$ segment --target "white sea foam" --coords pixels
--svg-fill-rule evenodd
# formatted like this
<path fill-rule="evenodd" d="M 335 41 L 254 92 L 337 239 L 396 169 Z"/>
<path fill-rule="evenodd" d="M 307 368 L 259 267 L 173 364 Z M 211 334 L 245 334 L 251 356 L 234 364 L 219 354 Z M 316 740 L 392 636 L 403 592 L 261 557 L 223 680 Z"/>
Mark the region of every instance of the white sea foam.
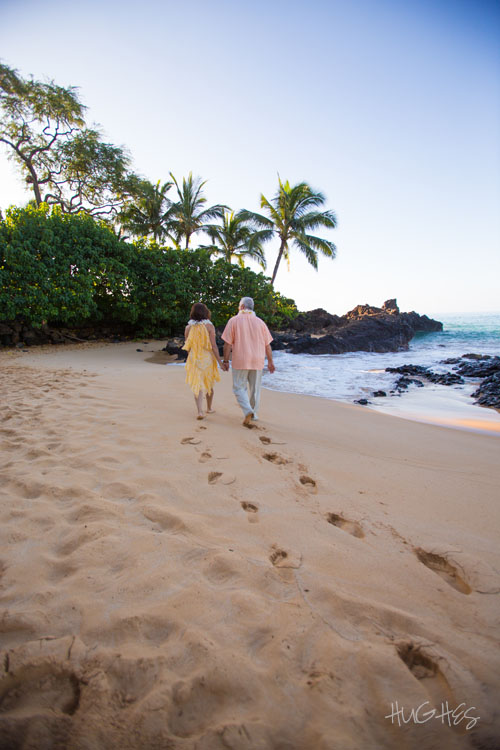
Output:
<path fill-rule="evenodd" d="M 456 358 L 468 353 L 500 355 L 500 315 L 459 315 L 446 317 L 444 332 L 417 335 L 411 343 L 409 351 L 393 353 L 379 353 L 357 352 L 338 355 L 323 355 L 291 354 L 279 351 L 274 353 L 275 374 L 264 373 L 263 386 L 269 389 L 322 397 L 351 403 L 359 399 L 368 399 L 371 407 L 396 415 L 448 424 L 454 420 L 477 420 L 500 424 L 500 414 L 493 410 L 474 406 L 471 395 L 477 387 L 477 381 L 467 379 L 464 385 L 448 386 L 426 384 L 423 389 L 411 385 L 408 393 L 389 397 L 399 376 L 385 371 L 387 367 L 396 367 L 406 364 L 422 365 L 440 373 L 450 371 L 453 365 L 442 363 L 445 359 Z M 387 392 L 387 397 L 374 397 L 373 393 L 380 390 Z"/>

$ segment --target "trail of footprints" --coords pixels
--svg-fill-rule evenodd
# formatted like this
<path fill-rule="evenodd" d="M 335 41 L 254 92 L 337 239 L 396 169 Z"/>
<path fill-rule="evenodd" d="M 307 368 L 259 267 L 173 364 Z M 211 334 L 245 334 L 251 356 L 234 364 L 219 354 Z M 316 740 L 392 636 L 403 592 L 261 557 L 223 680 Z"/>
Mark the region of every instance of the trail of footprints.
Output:
<path fill-rule="evenodd" d="M 5 396 L 6 407 L 0 416 L 0 446 L 11 454 L 20 450 L 26 451 L 26 456 L 32 460 L 50 458 L 64 443 L 62 436 L 53 430 L 45 417 L 45 411 L 61 405 L 60 398 L 67 398 L 76 391 L 82 399 L 87 395 L 79 391 L 88 384 L 84 381 L 95 376 L 87 372 L 80 374 L 70 370 L 49 371 L 41 376 L 37 369 L 6 365 L 3 369 L 0 387 L 0 396 Z M 413 550 L 417 560 L 461 595 L 470 595 L 473 590 L 464 573 L 444 555 L 418 547 Z M 294 462 L 278 452 L 275 447 L 286 444 L 259 433 L 258 439 L 264 450 L 260 457 L 281 470 L 289 471 Z M 363 540 L 365 535 L 360 522 L 348 518 L 336 510 L 325 513 L 325 521 L 358 540 Z M 37 483 L 28 483 L 24 480 L 14 479 L 16 493 L 27 499 L 37 498 L 43 488 Z M 203 464 L 211 462 L 213 457 L 209 449 L 202 447 L 202 439 L 196 435 L 182 437 L 181 444 L 200 448 L 199 462 Z M 38 427 L 43 426 L 46 439 L 42 450 L 27 440 L 25 425 L 27 421 Z M 211 485 L 230 485 L 236 481 L 236 476 L 215 468 L 207 472 L 207 483 Z M 299 466 L 298 484 L 309 494 L 317 494 L 317 482 Z M 259 516 L 258 508 L 251 503 L 242 503 L 241 507 L 251 522 L 255 522 Z M 200 434 L 208 428 L 200 424 L 195 430 Z M 275 566 L 278 559 L 271 555 L 271 561 Z M 33 406 L 33 399 L 38 400 L 41 405 Z M 257 433 L 263 431 L 253 424 Z M 23 377 L 19 378 L 20 370 Z"/>
<path fill-rule="evenodd" d="M 473 590 L 467 581 L 463 573 L 445 557 L 434 552 L 429 552 L 419 547 L 413 549 L 416 559 L 437 575 L 456 591 L 464 595 L 470 595 Z M 347 518 L 339 512 L 329 511 L 324 516 L 326 522 L 359 540 L 363 540 L 366 536 L 362 526 L 358 521 Z M 272 446 L 285 445 L 285 442 L 275 440 L 265 435 L 258 435 L 259 442 L 268 450 L 261 454 L 262 459 L 280 468 L 289 466 L 293 464 L 293 460 L 274 450 Z M 213 470 L 208 473 L 207 480 L 209 484 L 233 484 L 237 479 L 232 475 L 221 471 Z M 275 548 L 268 558 L 274 567 L 284 566 L 289 553 L 285 550 Z M 300 473 L 298 479 L 299 484 L 310 493 L 317 493 L 317 482 L 306 473 Z M 247 515 L 249 522 L 253 523 L 257 522 L 259 509 L 254 503 L 244 501 L 240 503 L 242 509 Z M 200 438 L 193 436 L 182 437 L 181 443 L 185 445 L 200 446 L 202 442 Z M 203 449 L 198 460 L 201 464 L 210 461 L 213 457 L 209 449 Z M 197 430 L 207 430 L 206 426 L 200 426 Z M 299 465 L 300 470 L 306 468 Z M 402 542 L 407 545 L 406 539 Z"/>
<path fill-rule="evenodd" d="M 9 674 L 8 654 L 4 669 L 7 678 L 4 691 L 0 696 L 3 711 L 16 710 L 19 705 L 25 710 L 39 710 L 40 697 L 44 699 L 43 707 L 63 716 L 71 716 L 79 709 L 81 685 L 75 674 L 67 668 L 40 667 Z M 394 644 L 398 656 L 416 680 L 425 680 L 425 686 L 437 702 L 452 696 L 438 658 L 429 649 L 409 639 Z M 443 555 L 418 547 L 413 550 L 416 560 L 462 595 L 469 595 L 473 591 L 462 571 Z M 16 409 L 9 407 L 0 417 L 0 438 L 8 450 L 18 450 L 23 444 L 24 430 L 16 430 L 16 420 L 40 418 L 40 410 L 24 410 L 22 403 L 12 402 Z M 263 435 L 257 435 L 262 450 L 261 459 L 277 467 L 277 471 L 294 472 L 293 461 L 277 452 L 275 446 L 286 445 Z M 345 517 L 342 513 L 331 511 L 324 515 L 325 522 L 350 535 L 357 540 L 353 544 L 362 544 L 365 534 L 360 523 Z M 68 535 L 57 551 L 61 556 L 66 557 L 87 541 L 108 533 L 110 529 L 89 527 L 85 532 Z M 182 521 L 161 508 L 152 505 L 142 508 L 145 518 L 174 533 L 185 528 Z M 276 569 L 287 568 L 298 569 L 302 563 L 301 556 L 274 544 L 269 552 L 269 563 Z M 66 520 L 77 521 L 115 520 L 110 508 L 99 512 L 103 514 L 102 520 L 93 505 L 81 505 Z M 181 445 L 195 447 L 200 465 L 223 458 L 212 454 L 211 449 L 204 447 L 202 439 L 195 435 L 182 438 Z M 29 500 L 37 498 L 41 493 L 42 485 L 14 479 L 16 495 Z M 208 466 L 207 483 L 211 485 L 229 485 L 237 481 L 235 476 Z M 307 474 L 305 468 L 299 466 L 298 482 L 305 493 L 312 494 L 317 493 L 317 482 Z M 239 505 L 250 523 L 257 523 L 261 514 L 259 505 L 242 500 Z M 53 582 L 72 573 L 73 569 L 68 561 L 61 561 L 53 570 Z M 48 429 L 49 440 L 43 447 L 49 452 L 61 447 L 60 436 Z M 0 579 L 5 568 L 0 561 Z M 208 427 L 201 425 L 196 431 L 205 431 Z M 49 382 L 58 383 L 58 379 Z"/>

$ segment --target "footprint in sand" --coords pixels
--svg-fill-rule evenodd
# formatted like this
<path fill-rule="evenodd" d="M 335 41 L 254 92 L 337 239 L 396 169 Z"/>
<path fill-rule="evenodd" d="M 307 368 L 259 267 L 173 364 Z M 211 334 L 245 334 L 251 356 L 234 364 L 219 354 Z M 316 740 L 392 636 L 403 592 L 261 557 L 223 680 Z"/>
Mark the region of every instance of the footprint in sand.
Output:
<path fill-rule="evenodd" d="M 271 554 L 269 559 L 273 565 L 277 566 L 288 557 L 288 555 L 286 551 L 279 549 L 277 549 Z"/>
<path fill-rule="evenodd" d="M 211 484 L 221 483 L 226 485 L 234 483 L 236 477 L 233 475 L 215 471 L 213 471 L 208 474 L 208 483 Z"/>
<path fill-rule="evenodd" d="M 257 513 L 258 511 L 258 506 L 257 506 L 252 503 L 243 501 L 241 504 L 242 508 L 246 511 L 252 513 Z"/>
<path fill-rule="evenodd" d="M 197 445 L 201 443 L 201 439 L 193 437 L 188 436 L 181 439 L 180 443 L 184 445 L 188 444 L 193 445 Z"/>
<path fill-rule="evenodd" d="M 471 593 L 472 589 L 466 581 L 459 574 L 456 567 L 439 554 L 427 552 L 420 547 L 414 550 L 417 557 L 423 564 L 442 578 L 449 585 L 461 593 L 467 595 Z"/>
<path fill-rule="evenodd" d="M 316 481 L 307 475 L 304 474 L 299 477 L 299 481 L 301 485 L 311 492 L 315 492 L 317 488 L 317 486 Z"/>
<path fill-rule="evenodd" d="M 273 545 L 273 550 L 269 557 L 270 561 L 274 567 L 298 569 L 302 563 L 302 557 L 300 553 L 295 553 L 282 549 L 277 545 Z"/>
<path fill-rule="evenodd" d="M 264 436 L 260 436 L 259 439 L 263 444 L 268 445 L 272 444 L 279 445 L 283 445 L 287 444 L 285 442 L 272 440 L 271 438 Z"/>
<path fill-rule="evenodd" d="M 290 460 L 285 458 L 277 453 L 273 452 L 263 454 L 263 458 L 268 461 L 276 465 L 285 465 L 292 462 Z"/>
<path fill-rule="evenodd" d="M 360 524 L 354 521 L 350 521 L 338 514 L 332 512 L 326 513 L 326 520 L 331 524 L 345 531 L 355 537 L 362 538 L 365 536 Z"/>
<path fill-rule="evenodd" d="M 187 527 L 182 518 L 179 516 L 172 513 L 160 506 L 152 504 L 147 504 L 141 508 L 142 515 L 147 519 L 158 525 L 163 531 L 167 531 L 172 533 L 187 532 Z"/>
<path fill-rule="evenodd" d="M 211 453 L 207 451 L 203 451 L 200 456 L 199 461 L 199 462 L 204 463 L 212 458 L 212 457 Z"/>
<path fill-rule="evenodd" d="M 43 713 L 72 715 L 77 711 L 80 701 L 80 683 L 75 675 L 56 664 L 45 664 L 41 666 L 26 667 L 13 674 L 8 672 L 2 700 L 2 714 L 6 717 L 20 714 L 34 717 Z"/>
<path fill-rule="evenodd" d="M 421 681 L 425 681 L 422 686 L 426 689 L 432 701 L 436 704 L 446 701 L 452 704 L 454 700 L 454 696 L 446 678 L 441 669 L 438 662 L 423 650 L 421 646 L 410 641 L 403 641 L 395 645 L 397 654 L 415 678 Z M 462 733 L 460 726 L 451 727 Z"/>
<path fill-rule="evenodd" d="M 439 670 L 437 663 L 435 662 L 421 650 L 421 647 L 411 642 L 405 642 L 397 645 L 397 651 L 398 655 L 412 673 L 418 679 L 422 679 L 435 676 Z"/>
<path fill-rule="evenodd" d="M 259 508 L 254 504 L 246 501 L 242 501 L 241 504 L 242 509 L 248 514 L 247 518 L 250 523 L 254 523 L 258 522 L 258 512 Z"/>

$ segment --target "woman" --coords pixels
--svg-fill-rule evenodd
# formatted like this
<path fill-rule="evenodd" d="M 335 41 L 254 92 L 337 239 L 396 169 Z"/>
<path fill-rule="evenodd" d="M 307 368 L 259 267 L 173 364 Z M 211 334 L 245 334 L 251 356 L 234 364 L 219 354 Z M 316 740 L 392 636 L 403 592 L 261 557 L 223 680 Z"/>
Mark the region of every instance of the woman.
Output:
<path fill-rule="evenodd" d="M 206 417 L 202 407 L 204 394 L 206 395 L 207 413 L 213 413 L 212 405 L 213 399 L 213 383 L 220 380 L 217 363 L 223 370 L 223 366 L 216 343 L 214 327 L 210 320 L 210 312 L 204 304 L 196 303 L 191 307 L 190 318 L 185 330 L 185 344 L 182 348 L 189 352 L 186 364 L 186 380 L 193 392 L 198 412 L 197 420 Z"/>

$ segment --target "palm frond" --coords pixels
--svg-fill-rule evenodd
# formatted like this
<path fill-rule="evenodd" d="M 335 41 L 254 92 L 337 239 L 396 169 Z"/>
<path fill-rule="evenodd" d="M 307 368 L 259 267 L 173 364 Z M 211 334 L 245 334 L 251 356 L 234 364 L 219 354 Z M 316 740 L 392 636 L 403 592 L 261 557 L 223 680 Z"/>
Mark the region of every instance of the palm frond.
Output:
<path fill-rule="evenodd" d="M 251 222 L 253 226 L 257 227 L 261 227 L 269 230 L 274 231 L 275 224 L 272 220 L 265 216 L 261 214 L 244 209 L 242 209 L 238 214 L 246 221 Z"/>
<path fill-rule="evenodd" d="M 312 265 L 317 271 L 318 265 L 318 256 L 316 251 L 311 245 L 306 235 L 295 234 L 293 237 L 294 244 L 297 246 L 306 257 L 310 265 Z"/>
<path fill-rule="evenodd" d="M 320 211 L 310 211 L 299 216 L 296 222 L 297 226 L 303 229 L 315 229 L 318 227 L 323 227 L 333 229 L 337 227 L 337 219 L 335 213 L 332 211 L 318 212 Z"/>
<path fill-rule="evenodd" d="M 293 239 L 297 242 L 298 237 L 302 243 L 306 243 L 315 251 L 320 251 L 325 257 L 335 258 L 337 249 L 334 243 L 323 238 L 308 234 L 303 233 L 301 234 L 294 235 Z"/>

